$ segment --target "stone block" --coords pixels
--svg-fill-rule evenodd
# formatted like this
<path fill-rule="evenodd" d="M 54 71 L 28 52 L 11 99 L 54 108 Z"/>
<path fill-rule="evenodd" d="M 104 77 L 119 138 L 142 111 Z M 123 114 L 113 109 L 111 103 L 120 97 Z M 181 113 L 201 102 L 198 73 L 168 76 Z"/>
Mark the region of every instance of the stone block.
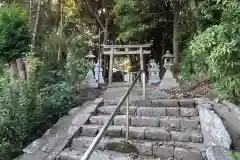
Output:
<path fill-rule="evenodd" d="M 82 127 L 82 131 L 81 135 L 86 136 L 96 136 L 98 134 L 99 130 L 101 127 L 102 126 L 96 125 L 83 125 Z"/>
<path fill-rule="evenodd" d="M 174 156 L 174 149 L 173 147 L 161 146 L 153 146 L 153 156 L 161 157 L 159 158 L 164 160 L 166 159 L 171 158 Z"/>
<path fill-rule="evenodd" d="M 195 100 L 193 99 L 180 99 L 179 102 L 180 106 L 183 107 L 194 107 L 195 105 Z"/>
<path fill-rule="evenodd" d="M 72 123 L 70 124 L 75 125 L 79 125 L 80 126 L 86 123 L 88 120 L 90 116 L 90 114 L 84 114 L 78 113 L 80 114 L 76 114 L 76 116 L 72 119 Z"/>
<path fill-rule="evenodd" d="M 152 156 L 153 154 L 153 147 L 154 143 L 148 142 L 139 142 L 135 144 L 136 147 L 138 151 L 139 155 L 144 156 Z"/>
<path fill-rule="evenodd" d="M 195 132 L 191 134 L 191 141 L 194 143 L 202 143 L 203 141 L 203 135 L 202 134 L 198 132 Z"/>
<path fill-rule="evenodd" d="M 71 149 L 72 148 L 77 149 L 81 149 L 88 148 L 91 144 L 93 140 L 93 137 L 80 137 L 78 138 L 74 138 L 72 141 Z"/>
<path fill-rule="evenodd" d="M 186 142 L 190 142 L 192 140 L 190 138 L 191 136 L 189 132 L 183 132 L 171 131 L 171 140 L 176 141 Z"/>
<path fill-rule="evenodd" d="M 129 115 L 135 115 L 136 113 L 137 107 L 131 106 L 129 108 Z M 122 114 L 126 115 L 126 107 L 125 106 L 121 108 L 120 109 L 120 114 Z"/>
<path fill-rule="evenodd" d="M 161 108 L 157 108 L 143 107 L 139 107 L 141 108 L 137 108 L 137 116 L 142 116 L 157 117 L 166 116 L 166 109 L 165 107 Z"/>
<path fill-rule="evenodd" d="M 174 151 L 174 158 L 178 160 L 185 160 L 185 156 L 187 155 L 189 151 L 187 149 L 181 148 L 176 147 Z M 196 159 L 191 159 L 194 160 Z"/>
<path fill-rule="evenodd" d="M 97 109 L 98 113 L 102 114 L 106 114 L 110 115 L 112 113 L 116 110 L 116 106 L 102 106 L 104 107 L 100 107 Z"/>
<path fill-rule="evenodd" d="M 106 135 L 108 136 L 117 137 L 121 137 L 122 129 L 124 127 L 120 126 L 109 126 L 109 128 L 107 130 Z"/>
<path fill-rule="evenodd" d="M 169 141 L 170 139 L 170 133 L 165 130 L 162 128 L 147 128 L 145 132 L 145 138 L 147 139 L 154 140 Z"/>
<path fill-rule="evenodd" d="M 109 119 L 109 117 L 108 116 L 104 116 L 100 115 L 102 116 L 92 116 L 88 119 L 90 120 L 90 124 L 94 124 L 103 125 L 107 123 Z"/>
<path fill-rule="evenodd" d="M 200 151 L 198 150 L 192 149 L 185 155 L 184 160 L 204 160 L 204 159 Z"/>
<path fill-rule="evenodd" d="M 157 100 L 153 100 L 152 102 L 152 106 L 159 107 L 178 107 L 178 100 L 176 99 L 161 99 Z"/>
<path fill-rule="evenodd" d="M 146 127 L 131 127 L 130 125 L 129 130 L 129 137 L 132 138 L 140 139 L 144 139 L 144 133 L 146 129 Z M 123 136 L 127 135 L 126 134 L 126 130 L 125 126 L 122 130 Z"/>
<path fill-rule="evenodd" d="M 181 126 L 182 129 L 190 130 L 194 130 L 198 128 L 199 122 L 200 124 L 199 118 L 191 117 L 190 119 L 186 118 L 183 118 L 181 122 L 182 123 Z"/>
<path fill-rule="evenodd" d="M 96 113 L 96 112 L 98 105 L 99 104 L 90 104 L 80 112 L 83 114 L 83 113 L 87 114 L 91 114 L 91 115 L 95 113 Z"/>
<path fill-rule="evenodd" d="M 198 116 L 198 112 L 197 108 L 180 108 L 180 115 L 186 117 L 193 117 Z"/>
<path fill-rule="evenodd" d="M 145 126 L 154 127 L 158 127 L 159 125 L 159 120 L 158 118 L 150 117 L 132 117 L 131 120 L 131 125 L 134 126 Z"/>
<path fill-rule="evenodd" d="M 150 107 L 152 103 L 151 100 L 147 99 L 145 100 L 137 100 L 135 104 L 137 107 Z"/>
<path fill-rule="evenodd" d="M 180 129 L 181 127 L 181 119 L 179 118 L 167 118 L 169 117 L 160 119 L 160 126 L 166 128 L 176 129 Z"/>
<path fill-rule="evenodd" d="M 114 120 L 114 125 L 121 126 L 126 125 L 126 115 L 119 115 L 115 117 Z M 131 117 L 129 117 L 129 126 L 131 123 Z"/>
<path fill-rule="evenodd" d="M 180 113 L 180 109 L 177 107 L 167 107 L 167 116 L 179 116 Z"/>

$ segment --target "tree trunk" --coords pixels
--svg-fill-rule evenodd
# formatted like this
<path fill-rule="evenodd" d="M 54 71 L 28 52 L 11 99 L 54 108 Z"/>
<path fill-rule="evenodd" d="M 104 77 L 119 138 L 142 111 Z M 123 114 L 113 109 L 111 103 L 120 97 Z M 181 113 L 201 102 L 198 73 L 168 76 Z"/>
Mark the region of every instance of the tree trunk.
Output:
<path fill-rule="evenodd" d="M 198 16 L 199 18 L 198 11 L 196 1 L 197 0 L 191 0 L 189 1 L 190 5 L 190 6 L 192 13 L 195 23 L 197 33 L 199 30 L 200 32 L 200 26 L 198 22 Z"/>
<path fill-rule="evenodd" d="M 10 65 L 11 74 L 10 72 L 11 77 L 11 80 L 17 79 L 15 78 L 18 76 L 18 72 L 16 60 L 14 59 L 15 60 L 11 60 Z"/>
<path fill-rule="evenodd" d="M 58 45 L 58 59 L 57 57 L 58 62 L 60 62 L 62 58 L 62 48 L 63 34 L 63 0 L 59 0 L 60 10 L 59 15 L 60 13 L 60 19 L 58 31 L 59 36 L 60 40 L 60 43 Z"/>
<path fill-rule="evenodd" d="M 17 60 L 16 58 L 16 63 L 18 72 L 18 76 L 19 76 L 21 80 L 26 81 L 27 78 L 26 75 L 27 77 L 24 64 L 22 58 L 18 58 Z"/>
<path fill-rule="evenodd" d="M 40 14 L 41 4 L 41 0 L 38 0 L 37 10 L 36 14 L 35 23 L 33 31 L 32 42 L 31 48 L 31 52 L 34 52 L 36 44 L 36 42 L 38 31 L 39 26 Z"/>
<path fill-rule="evenodd" d="M 177 75 L 180 69 L 179 62 L 180 53 L 179 52 L 179 36 L 180 38 L 179 32 L 180 34 L 179 29 L 179 25 L 180 11 L 180 7 L 178 3 L 174 0 L 173 1 L 173 8 L 174 16 L 173 33 L 173 50 L 174 58 L 175 72 Z"/>

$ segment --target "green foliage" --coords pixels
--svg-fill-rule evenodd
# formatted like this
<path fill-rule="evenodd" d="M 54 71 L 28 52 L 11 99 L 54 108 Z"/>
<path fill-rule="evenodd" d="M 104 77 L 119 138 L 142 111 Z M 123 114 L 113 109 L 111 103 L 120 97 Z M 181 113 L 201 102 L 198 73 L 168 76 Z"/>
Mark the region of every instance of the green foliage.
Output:
<path fill-rule="evenodd" d="M 0 58 L 5 61 L 8 62 L 14 59 L 21 57 L 29 50 L 29 46 L 31 37 L 30 29 L 29 28 L 27 11 L 19 7 L 15 4 L 6 5 L 1 8 L 0 13 Z"/>
<path fill-rule="evenodd" d="M 229 155 L 233 158 L 235 159 L 233 160 L 240 160 L 240 153 L 238 152 L 230 152 Z"/>
<path fill-rule="evenodd" d="M 239 2 L 226 1 L 222 1 L 218 0 L 217 6 L 222 10 L 221 24 L 215 25 L 208 28 L 202 33 L 197 36 L 190 42 L 189 47 L 185 51 L 185 57 L 182 62 L 182 77 L 186 77 L 190 74 L 195 75 L 204 74 L 212 78 L 214 86 L 217 91 L 219 95 L 239 102 L 240 94 L 240 74 L 239 70 L 240 66 L 240 32 L 239 28 L 240 24 L 240 11 L 235 8 L 237 3 L 239 7 Z"/>
<path fill-rule="evenodd" d="M 72 106 L 81 103 L 78 98 L 84 93 L 80 93 L 80 89 L 82 89 L 81 84 L 86 75 L 88 64 L 83 60 L 83 56 L 86 50 L 84 45 L 80 45 L 82 48 L 75 47 L 73 39 L 72 42 L 68 49 L 70 53 L 68 56 L 64 69 L 60 70 L 54 70 L 50 63 L 45 63 L 46 61 L 35 57 L 29 54 L 27 58 L 28 62 L 28 78 L 26 82 L 16 80 L 12 81 L 9 75 L 9 69 L 5 69 L 5 74 L 0 80 L 0 154 L 0 160 L 10 160 L 18 156 L 24 147 L 39 137 L 61 117 L 67 113 Z M 78 40 L 79 45 L 84 42 L 78 39 Z M 72 57 L 73 53 L 75 53 L 74 57 Z"/>

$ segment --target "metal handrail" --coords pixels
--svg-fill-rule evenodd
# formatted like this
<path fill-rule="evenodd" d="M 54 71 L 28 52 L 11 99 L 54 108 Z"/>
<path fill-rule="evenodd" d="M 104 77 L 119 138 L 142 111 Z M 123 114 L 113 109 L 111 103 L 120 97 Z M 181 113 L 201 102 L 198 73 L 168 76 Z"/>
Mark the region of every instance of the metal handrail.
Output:
<path fill-rule="evenodd" d="M 94 150 L 99 143 L 100 141 L 103 137 L 106 131 L 110 125 L 113 119 L 116 115 L 120 108 L 123 104 L 126 99 L 127 99 L 127 109 L 126 113 L 127 121 L 126 141 L 128 140 L 128 129 L 129 125 L 128 124 L 129 114 L 128 109 L 129 111 L 128 101 L 129 95 L 134 86 L 141 75 L 144 71 L 140 71 L 136 78 L 132 83 L 125 94 L 124 95 L 119 102 L 118 101 L 117 107 L 113 113 L 111 115 L 107 123 L 105 124 L 104 125 L 98 134 L 94 139 L 92 143 L 85 153 L 84 154 L 81 159 L 82 160 L 88 160 L 92 154 Z"/>

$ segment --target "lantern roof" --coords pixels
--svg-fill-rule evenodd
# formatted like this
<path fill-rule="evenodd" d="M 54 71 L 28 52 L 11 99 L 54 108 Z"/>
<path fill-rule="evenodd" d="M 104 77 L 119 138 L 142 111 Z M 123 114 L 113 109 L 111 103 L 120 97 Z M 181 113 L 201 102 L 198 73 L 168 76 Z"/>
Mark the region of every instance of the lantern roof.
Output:
<path fill-rule="evenodd" d="M 170 51 L 166 51 L 166 54 L 162 57 L 165 58 L 174 58 L 174 55 L 171 54 Z"/>
<path fill-rule="evenodd" d="M 88 54 L 88 55 L 85 56 L 85 58 L 87 58 L 92 59 L 96 57 L 93 53 L 93 51 L 91 49 Z"/>

